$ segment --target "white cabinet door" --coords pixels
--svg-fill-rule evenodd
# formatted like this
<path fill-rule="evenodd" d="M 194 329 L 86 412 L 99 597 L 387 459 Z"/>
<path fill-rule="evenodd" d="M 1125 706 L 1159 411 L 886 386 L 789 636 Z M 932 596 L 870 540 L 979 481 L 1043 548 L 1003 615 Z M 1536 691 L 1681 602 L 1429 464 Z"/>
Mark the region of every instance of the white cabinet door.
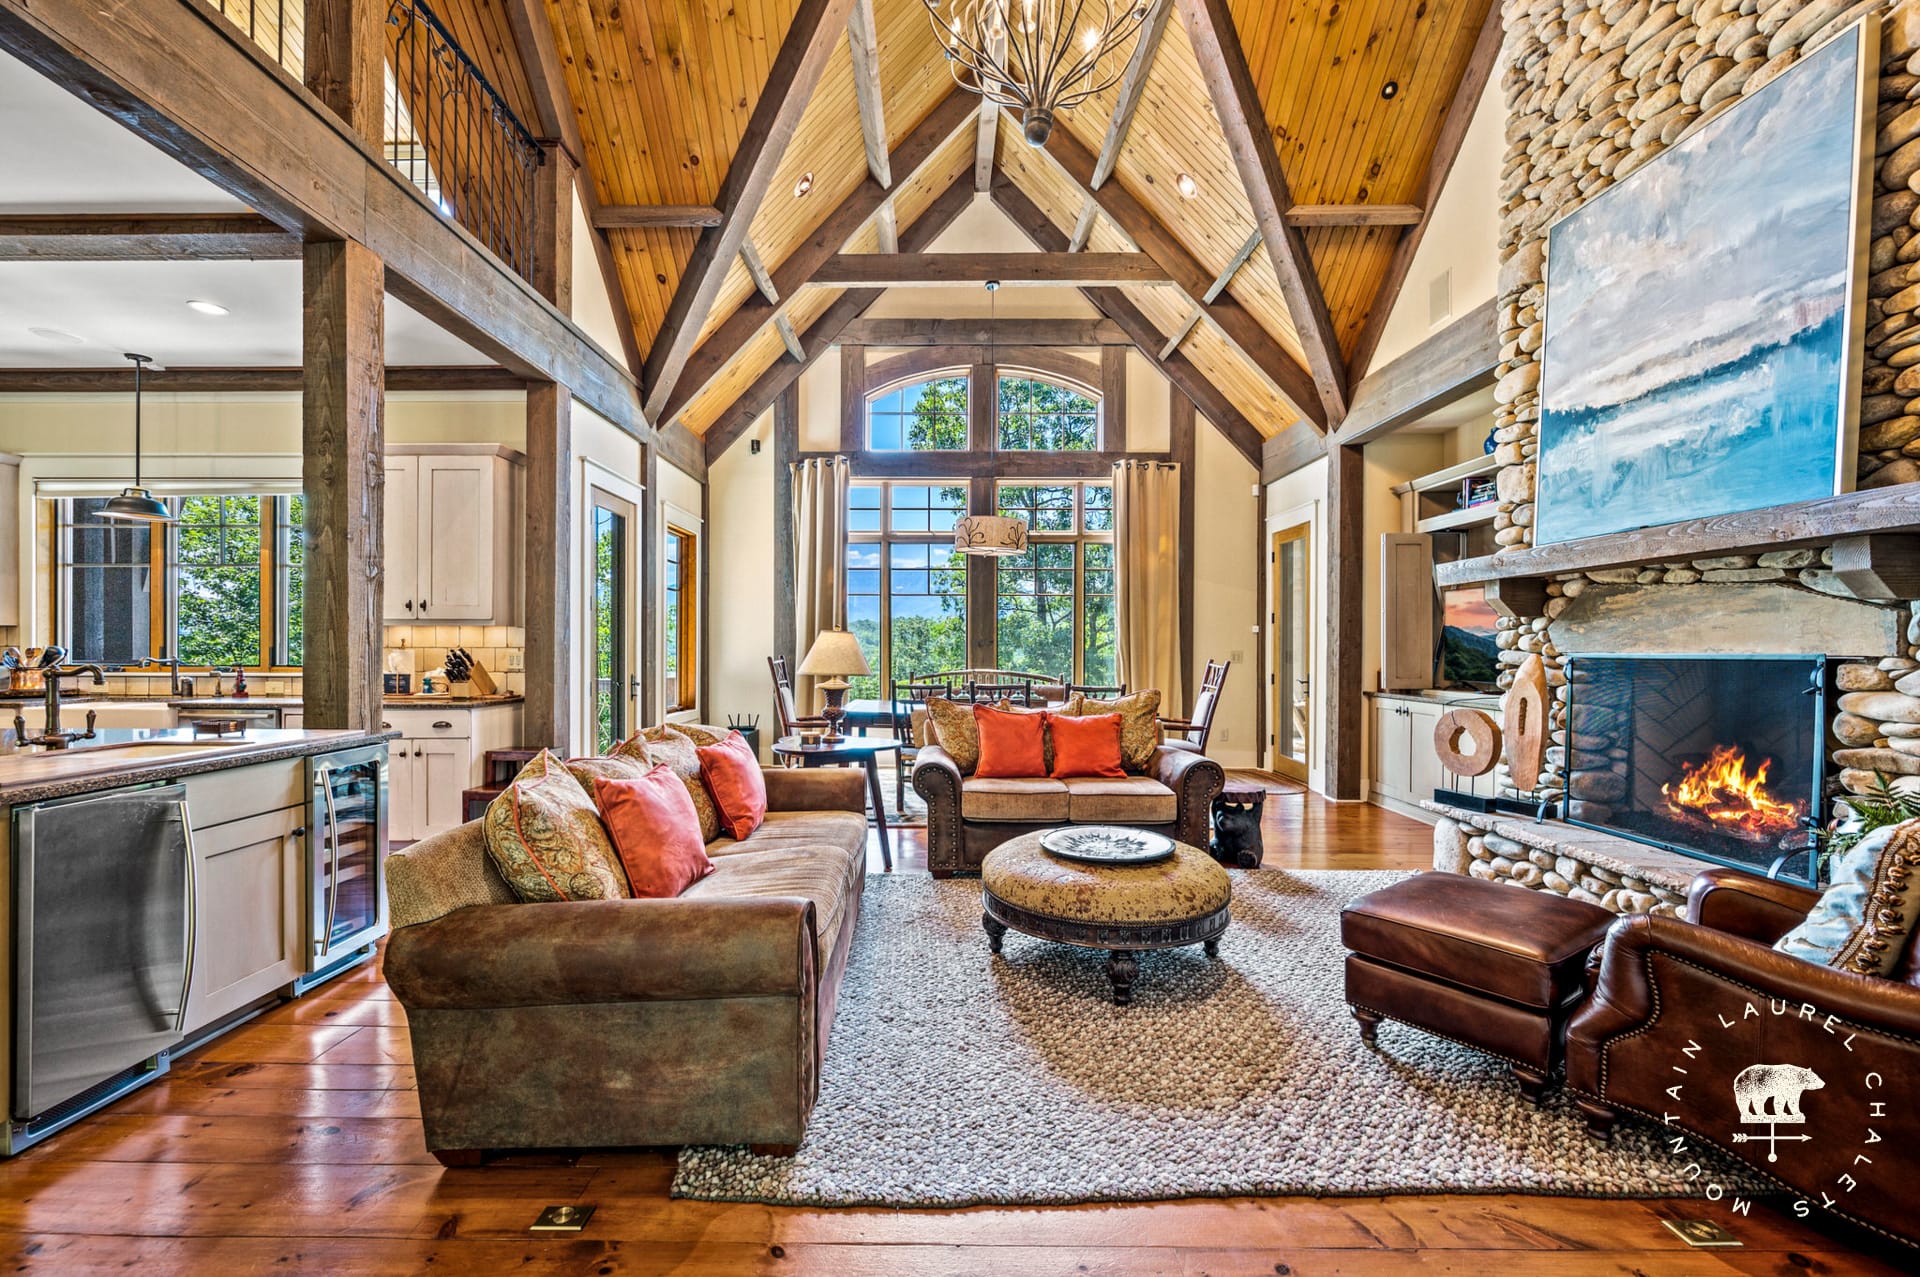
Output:
<path fill-rule="evenodd" d="M 421 760 L 413 757 L 421 742 L 402 739 L 389 741 L 389 841 L 397 843 L 415 841 L 420 837 L 417 775 Z"/>
<path fill-rule="evenodd" d="M 417 821 L 415 838 L 423 838 L 458 827 L 463 822 L 462 793 L 469 786 L 472 761 L 471 743 L 464 739 L 427 739 L 413 742 L 416 752 L 414 759 Z"/>
<path fill-rule="evenodd" d="M 281 715 L 281 727 L 286 730 L 295 730 L 302 729 L 304 724 L 304 711 L 300 709 L 283 709 Z"/>
<path fill-rule="evenodd" d="M 1433 743 L 1434 732 L 1442 712 L 1441 705 L 1430 703 L 1407 702 L 1402 707 L 1407 710 L 1409 761 L 1409 776 L 1410 802 L 1429 801 L 1443 780 L 1442 770 Z"/>
<path fill-rule="evenodd" d="M 418 457 L 418 619 L 426 622 L 491 620 L 495 612 L 494 507 L 496 457 Z"/>
<path fill-rule="evenodd" d="M 1375 719 L 1375 783 L 1385 795 L 1405 800 L 1411 791 L 1410 722 L 1405 705 L 1395 700 L 1377 699 Z"/>
<path fill-rule="evenodd" d="M 418 458 L 407 456 L 386 458 L 384 473 L 383 522 L 384 552 L 384 614 L 388 623 L 418 621 L 418 580 L 420 511 L 419 502 Z"/>
<path fill-rule="evenodd" d="M 296 831 L 304 816 L 303 808 L 291 808 L 236 820 L 194 832 L 195 886 L 194 950 L 185 1029 L 190 1032 L 240 1010 L 292 982 L 301 972 L 299 948 L 304 840 Z"/>

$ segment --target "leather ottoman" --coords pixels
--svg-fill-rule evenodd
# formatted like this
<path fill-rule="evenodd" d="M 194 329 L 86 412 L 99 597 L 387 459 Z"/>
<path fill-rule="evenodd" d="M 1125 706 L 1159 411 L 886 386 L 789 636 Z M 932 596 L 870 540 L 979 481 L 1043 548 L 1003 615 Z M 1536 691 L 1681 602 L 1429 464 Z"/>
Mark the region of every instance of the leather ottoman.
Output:
<path fill-rule="evenodd" d="M 1355 899 L 1342 913 L 1342 939 L 1348 949 L 1345 995 L 1367 1041 L 1374 1042 L 1377 1022 L 1390 1018 L 1506 1059 L 1527 1098 L 1537 1101 L 1560 1065 L 1566 1021 L 1586 996 L 1585 969 L 1589 953 L 1598 945 L 1617 915 L 1598 906 L 1556 895 L 1442 872 L 1431 871 Z"/>

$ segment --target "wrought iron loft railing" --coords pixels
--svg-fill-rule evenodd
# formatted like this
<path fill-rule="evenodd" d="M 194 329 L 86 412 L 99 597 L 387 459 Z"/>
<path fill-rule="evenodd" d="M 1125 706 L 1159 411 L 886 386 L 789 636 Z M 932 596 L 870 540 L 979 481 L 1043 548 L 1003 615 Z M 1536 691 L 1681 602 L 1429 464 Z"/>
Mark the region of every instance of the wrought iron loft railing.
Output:
<path fill-rule="evenodd" d="M 544 160 L 537 141 L 424 0 L 388 0 L 384 157 L 441 209 L 523 276 L 532 270 L 536 171 Z M 296 77 L 304 77 L 304 0 L 204 0 Z"/>

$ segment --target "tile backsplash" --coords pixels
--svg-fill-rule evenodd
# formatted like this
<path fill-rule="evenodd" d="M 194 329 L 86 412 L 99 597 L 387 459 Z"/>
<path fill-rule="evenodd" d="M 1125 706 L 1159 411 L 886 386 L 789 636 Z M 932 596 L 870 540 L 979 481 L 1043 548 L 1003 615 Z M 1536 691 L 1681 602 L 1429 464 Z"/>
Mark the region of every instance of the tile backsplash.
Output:
<path fill-rule="evenodd" d="M 397 651 L 405 653 L 401 669 L 414 676 L 416 691 L 420 675 L 442 670 L 449 648 L 462 647 L 486 668 L 502 691 L 524 694 L 524 673 L 507 667 L 524 663 L 525 629 L 517 626 L 487 626 L 417 625 L 386 627 L 384 643 L 388 660 L 382 667 L 392 671 L 391 655 Z"/>

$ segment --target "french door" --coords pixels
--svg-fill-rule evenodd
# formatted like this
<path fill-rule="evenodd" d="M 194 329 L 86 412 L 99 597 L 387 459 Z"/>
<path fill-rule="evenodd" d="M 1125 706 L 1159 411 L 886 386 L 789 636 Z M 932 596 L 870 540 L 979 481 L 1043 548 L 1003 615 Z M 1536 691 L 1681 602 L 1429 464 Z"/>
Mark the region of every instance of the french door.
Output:
<path fill-rule="evenodd" d="M 582 684 L 586 692 L 584 737 L 591 753 L 606 753 L 638 727 L 640 679 L 639 570 L 642 561 L 640 489 L 595 468 L 589 468 L 586 477 L 585 527 L 585 641 L 581 646 L 585 666 Z"/>
<path fill-rule="evenodd" d="M 1304 781 L 1310 765 L 1313 678 L 1311 604 L 1312 585 L 1311 524 L 1303 523 L 1274 532 L 1271 545 L 1273 620 L 1273 748 L 1270 766 L 1281 774 Z"/>

